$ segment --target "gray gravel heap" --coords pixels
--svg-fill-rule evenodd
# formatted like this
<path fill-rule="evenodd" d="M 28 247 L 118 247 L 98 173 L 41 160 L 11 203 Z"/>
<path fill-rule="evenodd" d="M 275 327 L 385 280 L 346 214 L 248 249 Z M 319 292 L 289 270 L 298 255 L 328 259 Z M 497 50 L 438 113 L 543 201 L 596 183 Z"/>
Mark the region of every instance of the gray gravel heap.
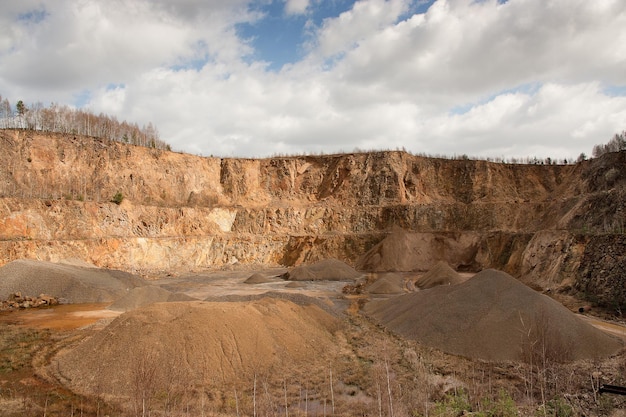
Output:
<path fill-rule="evenodd" d="M 32 260 L 17 260 L 7 264 L 0 268 L 0 299 L 6 299 L 13 293 L 20 292 L 26 296 L 37 296 L 41 294 L 47 294 L 59 298 L 62 303 L 98 303 L 111 302 L 121 297 L 134 288 L 148 285 L 141 277 L 121 271 L 55 263 Z"/>

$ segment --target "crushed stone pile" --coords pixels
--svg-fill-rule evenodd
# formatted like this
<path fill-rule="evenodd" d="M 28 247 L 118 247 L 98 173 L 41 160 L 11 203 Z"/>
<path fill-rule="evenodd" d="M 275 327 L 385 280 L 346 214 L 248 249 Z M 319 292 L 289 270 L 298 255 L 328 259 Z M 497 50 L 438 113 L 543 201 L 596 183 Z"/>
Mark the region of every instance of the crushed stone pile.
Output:
<path fill-rule="evenodd" d="M 162 302 L 189 301 L 197 300 L 183 293 L 175 293 L 153 285 L 145 285 L 147 286 L 137 287 L 131 290 L 125 295 L 114 302 L 108 307 L 109 310 L 118 311 L 127 311 L 136 309 L 153 303 Z"/>
<path fill-rule="evenodd" d="M 326 259 L 310 265 L 301 265 L 290 270 L 281 276 L 284 279 L 292 281 L 352 281 L 363 275 L 345 263 L 336 259 Z"/>
<path fill-rule="evenodd" d="M 96 303 L 111 302 L 126 294 L 128 290 L 148 284 L 142 278 L 122 271 L 102 269 L 32 260 L 17 260 L 7 264 L 0 268 L 0 299 L 6 299 L 10 294 L 18 292 L 25 294 L 47 294 L 56 298 L 65 303 Z"/>
<path fill-rule="evenodd" d="M 272 279 L 260 273 L 255 273 L 252 275 L 243 282 L 246 284 L 260 284 L 272 282 Z"/>
<path fill-rule="evenodd" d="M 405 337 L 452 354 L 487 360 L 523 360 L 534 351 L 528 346 L 545 347 L 549 354 L 562 361 L 610 356 L 622 347 L 622 342 L 588 324 L 557 302 L 546 296 L 534 291 L 506 273 L 494 270 L 485 270 L 463 283 L 453 286 L 441 286 L 380 301 L 372 301 L 365 306 L 365 312 L 392 331 Z"/>
<path fill-rule="evenodd" d="M 403 277 L 397 274 L 391 273 L 387 273 L 382 276 L 375 281 L 366 288 L 368 293 L 375 295 L 386 295 L 399 294 L 404 293 L 404 281 Z"/>
<path fill-rule="evenodd" d="M 253 373 L 262 374 L 270 369 L 280 373 L 279 367 L 302 367 L 314 363 L 323 367 L 335 350 L 334 332 L 338 320 L 314 305 L 298 305 L 286 300 L 266 298 L 255 301 L 241 302 L 180 302 L 152 304 L 143 308 L 124 313 L 115 319 L 105 328 L 83 342 L 60 353 L 53 359 L 50 368 L 64 384 L 81 393 L 120 396 L 130 393 L 138 371 L 153 371 L 155 388 L 160 391 L 175 388 L 176 384 L 187 386 L 218 381 L 220 385 L 251 381 Z"/>
<path fill-rule="evenodd" d="M 448 265 L 448 263 L 444 261 L 439 261 L 436 265 L 427 272 L 416 280 L 415 285 L 421 289 L 427 289 L 442 285 L 455 285 L 463 282 L 461 275 Z"/>

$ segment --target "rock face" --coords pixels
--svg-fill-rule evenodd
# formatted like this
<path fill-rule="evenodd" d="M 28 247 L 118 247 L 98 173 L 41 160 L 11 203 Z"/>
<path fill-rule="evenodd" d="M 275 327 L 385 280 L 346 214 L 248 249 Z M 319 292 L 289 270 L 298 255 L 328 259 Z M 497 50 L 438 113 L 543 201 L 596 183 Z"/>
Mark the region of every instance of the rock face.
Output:
<path fill-rule="evenodd" d="M 406 240 L 420 245 L 403 248 L 421 262 L 404 267 L 426 271 L 441 259 L 459 270 L 502 269 L 523 280 L 547 287 L 568 285 L 604 296 L 607 285 L 624 284 L 613 258 L 588 253 L 587 247 L 600 248 L 607 244 L 624 254 L 623 238 L 626 201 L 626 153 L 616 153 L 574 165 L 515 165 L 480 161 L 425 158 L 401 152 L 381 152 L 339 155 L 269 158 L 256 160 L 207 158 L 128 145 L 91 138 L 16 130 L 1 130 L 0 141 L 0 265 L 22 257 L 51 261 L 75 257 L 101 267 L 148 273 L 169 270 L 185 270 L 218 267 L 234 263 L 293 266 L 332 257 L 353 264 L 398 227 L 414 236 Z M 600 271 L 608 271 L 612 278 L 595 283 Z M 118 192 L 123 199 L 112 202 Z"/>

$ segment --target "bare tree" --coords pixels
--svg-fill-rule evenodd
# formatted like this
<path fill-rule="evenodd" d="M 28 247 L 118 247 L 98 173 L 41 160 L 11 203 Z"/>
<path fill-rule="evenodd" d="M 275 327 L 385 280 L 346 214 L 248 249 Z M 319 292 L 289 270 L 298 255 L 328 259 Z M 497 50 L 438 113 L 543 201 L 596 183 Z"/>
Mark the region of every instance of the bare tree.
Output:
<path fill-rule="evenodd" d="M 153 350 L 141 349 L 136 354 L 133 366 L 131 370 L 132 374 L 132 386 L 135 402 L 135 414 L 144 417 L 148 415 L 153 397 L 155 393 L 157 384 L 157 359 L 156 354 Z"/>

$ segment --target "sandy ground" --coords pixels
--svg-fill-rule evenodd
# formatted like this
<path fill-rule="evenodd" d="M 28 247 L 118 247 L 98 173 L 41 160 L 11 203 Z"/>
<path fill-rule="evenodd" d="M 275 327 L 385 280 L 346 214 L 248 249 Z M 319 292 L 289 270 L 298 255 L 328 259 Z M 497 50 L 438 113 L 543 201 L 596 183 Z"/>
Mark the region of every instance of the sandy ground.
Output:
<path fill-rule="evenodd" d="M 298 287 L 293 288 L 289 287 L 290 282 L 277 277 L 288 270 L 283 268 L 273 268 L 275 269 L 226 271 L 221 270 L 170 277 L 148 281 L 152 284 L 172 292 L 182 293 L 199 300 L 229 296 L 242 296 L 257 295 L 269 292 L 277 292 L 303 295 L 324 300 L 338 307 L 344 307 L 346 301 L 340 298 L 342 288 L 348 283 L 343 281 L 298 282 Z M 67 330 L 80 328 L 98 323 L 100 327 L 106 325 L 113 318 L 118 316 L 121 312 L 106 309 L 112 303 L 82 303 L 56 306 L 51 308 L 22 310 L 0 313 L 0 323 L 13 324 L 35 328 L 43 328 L 59 330 Z M 259 284 L 247 284 L 243 282 L 254 273 L 261 273 L 269 278 L 270 282 Z"/>
<path fill-rule="evenodd" d="M 626 342 L 626 326 L 615 322 L 611 322 L 605 321 L 591 316 L 579 315 L 582 319 L 595 327 L 607 333 L 611 334 L 620 338 Z"/>
<path fill-rule="evenodd" d="M 199 300 L 229 296 L 249 296 L 272 292 L 299 294 L 324 300 L 338 307 L 345 307 L 346 302 L 341 296 L 341 290 L 349 282 L 339 281 L 307 281 L 299 282 L 297 287 L 289 287 L 290 281 L 281 280 L 280 275 L 286 272 L 286 268 L 271 268 L 269 269 L 241 270 L 215 270 L 177 276 L 168 276 L 149 281 L 152 284 L 172 292 L 185 294 Z M 27 310 L 0 313 L 0 323 L 15 324 L 35 328 L 43 328 L 59 330 L 67 330 L 80 328 L 98 323 L 100 328 L 122 313 L 106 309 L 111 303 L 91 303 L 89 304 L 74 304 L 57 306 L 52 308 Z M 587 315 L 578 315 L 586 322 L 603 331 L 619 337 L 626 342 L 626 326 Z M 401 273 L 405 281 L 404 291 L 409 292 L 415 288 L 410 283 L 418 279 L 421 274 L 413 273 Z M 268 282 L 257 284 L 248 284 L 244 282 L 253 274 L 260 274 L 268 278 Z M 466 281 L 475 274 L 461 273 L 461 280 Z M 389 297 L 377 294 L 371 297 L 377 299 Z M 372 274 L 374 279 L 385 274 Z"/>
<path fill-rule="evenodd" d="M 289 282 L 278 277 L 288 270 L 283 268 L 268 269 L 244 271 L 209 271 L 202 273 L 183 275 L 176 277 L 169 277 L 151 281 L 151 283 L 172 292 L 179 292 L 200 300 L 210 297 L 218 297 L 230 295 L 255 295 L 273 291 L 278 291 L 301 294 L 317 298 L 336 297 L 347 283 L 343 281 L 310 281 L 302 282 L 302 286 L 297 288 L 288 288 Z M 270 278 L 271 282 L 259 284 L 245 284 L 245 280 L 255 273 L 260 273 Z"/>

